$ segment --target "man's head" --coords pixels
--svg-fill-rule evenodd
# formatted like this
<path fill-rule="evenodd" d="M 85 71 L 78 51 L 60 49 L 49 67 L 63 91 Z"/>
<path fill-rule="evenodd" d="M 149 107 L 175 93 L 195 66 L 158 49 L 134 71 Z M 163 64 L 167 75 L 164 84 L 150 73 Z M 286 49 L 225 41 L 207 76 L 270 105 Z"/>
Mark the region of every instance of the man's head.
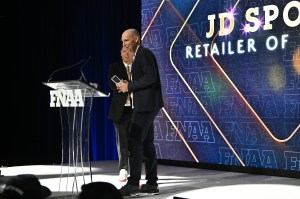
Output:
<path fill-rule="evenodd" d="M 41 185 L 38 179 L 35 175 L 29 174 L 22 174 L 24 175 L 20 175 L 12 177 L 6 184 L 3 193 L 1 193 L 3 199 L 44 199 L 51 195 L 51 191 L 46 187 Z"/>
<path fill-rule="evenodd" d="M 133 60 L 134 52 L 130 50 L 127 50 L 123 47 L 121 50 L 121 55 L 122 59 L 125 63 L 129 65 L 130 64 L 134 61 Z"/>
<path fill-rule="evenodd" d="M 81 189 L 82 189 L 78 197 L 78 199 L 100 199 L 98 198 L 105 199 L 123 199 L 122 195 L 121 194 L 117 188 L 112 184 L 107 182 L 90 182 L 92 183 L 82 185 Z"/>
<path fill-rule="evenodd" d="M 121 39 L 123 46 L 123 48 L 131 50 L 134 52 L 135 52 L 138 46 L 139 44 L 140 46 L 140 35 L 137 30 L 133 29 L 128 29 L 123 32 Z"/>

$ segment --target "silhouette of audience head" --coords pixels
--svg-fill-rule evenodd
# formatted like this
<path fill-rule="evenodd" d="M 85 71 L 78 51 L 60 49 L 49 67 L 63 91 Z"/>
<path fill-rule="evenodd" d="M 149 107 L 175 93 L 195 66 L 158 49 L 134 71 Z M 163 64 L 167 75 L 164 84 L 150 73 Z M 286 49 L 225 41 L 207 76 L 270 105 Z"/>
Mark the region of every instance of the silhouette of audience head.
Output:
<path fill-rule="evenodd" d="M 51 193 L 50 189 L 46 187 L 41 185 L 39 180 L 35 175 L 31 174 L 21 174 L 23 175 L 19 175 L 15 176 L 8 180 L 5 186 L 3 191 L 0 195 L 0 199 L 44 199 L 51 195 Z"/>
<path fill-rule="evenodd" d="M 98 198 L 105 199 L 123 199 L 122 195 L 121 194 L 117 188 L 114 185 L 107 182 L 90 182 L 92 183 L 82 185 L 81 190 L 81 191 L 78 196 L 78 199 L 100 199 Z"/>

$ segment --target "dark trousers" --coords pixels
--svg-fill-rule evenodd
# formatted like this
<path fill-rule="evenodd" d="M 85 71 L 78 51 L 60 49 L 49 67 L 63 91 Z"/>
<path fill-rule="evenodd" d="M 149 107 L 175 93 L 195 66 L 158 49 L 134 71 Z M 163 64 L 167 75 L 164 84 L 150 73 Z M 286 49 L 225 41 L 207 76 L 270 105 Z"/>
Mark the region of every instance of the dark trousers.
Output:
<path fill-rule="evenodd" d="M 132 112 L 132 108 L 130 107 L 124 107 L 124 109 L 121 117 L 118 122 L 114 122 L 114 124 L 116 135 L 116 142 L 117 150 L 118 154 L 119 164 L 118 166 L 119 170 L 124 169 L 128 170 L 128 158 L 129 154 L 128 150 L 129 130 L 130 121 Z"/>
<path fill-rule="evenodd" d="M 154 144 L 154 131 L 153 122 L 159 110 L 147 112 L 137 112 L 133 111 L 131 122 L 130 130 L 129 147 L 129 153 L 130 153 L 129 157 L 130 175 L 128 179 L 128 184 L 134 185 L 138 185 L 141 178 L 142 169 L 142 165 L 143 157 L 145 160 L 145 169 L 147 184 L 156 185 L 158 180 L 157 173 L 157 159 L 156 152 Z"/>

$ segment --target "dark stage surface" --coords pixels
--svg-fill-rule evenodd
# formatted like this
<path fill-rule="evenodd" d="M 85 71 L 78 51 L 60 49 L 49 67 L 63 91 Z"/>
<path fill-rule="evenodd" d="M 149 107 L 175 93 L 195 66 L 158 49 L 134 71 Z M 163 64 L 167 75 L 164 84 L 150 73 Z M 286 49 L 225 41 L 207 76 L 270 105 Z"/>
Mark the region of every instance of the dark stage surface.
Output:
<path fill-rule="evenodd" d="M 159 173 L 159 184 L 160 194 L 155 196 L 144 196 L 141 198 L 153 198 L 158 199 L 162 198 L 173 199 L 175 196 L 179 198 L 223 198 L 240 199 L 265 198 L 280 199 L 285 198 L 294 199 L 299 198 L 300 188 L 300 179 L 274 176 L 259 175 L 243 173 L 193 168 L 159 165 L 158 171 Z M 52 193 L 51 198 L 76 198 L 82 184 L 91 182 L 91 177 L 93 182 L 98 181 L 103 181 L 113 183 L 118 189 L 125 184 L 118 181 L 117 161 L 99 161 L 91 163 L 92 172 L 91 176 L 88 163 L 82 167 L 79 164 L 78 167 L 68 166 L 61 167 L 60 165 L 32 165 L 9 167 L 2 167 L 1 172 L 4 176 L 0 178 L 1 189 L 3 189 L 3 184 L 12 176 L 20 174 L 29 173 L 37 175 L 40 180 L 42 185 L 46 186 L 51 189 Z M 76 170 L 77 190 L 74 176 Z M 142 178 L 145 177 L 143 172 Z M 141 183 L 145 182 L 143 179 Z M 82 175 L 83 171 L 85 175 Z M 63 174 L 61 178 L 61 173 Z"/>

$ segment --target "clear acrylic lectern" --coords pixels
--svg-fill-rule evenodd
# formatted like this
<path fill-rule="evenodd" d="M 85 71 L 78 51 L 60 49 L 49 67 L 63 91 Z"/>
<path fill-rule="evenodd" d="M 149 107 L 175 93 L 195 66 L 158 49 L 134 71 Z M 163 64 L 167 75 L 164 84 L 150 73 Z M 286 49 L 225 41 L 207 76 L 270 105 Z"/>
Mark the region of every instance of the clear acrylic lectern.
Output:
<path fill-rule="evenodd" d="M 94 85 L 81 80 L 67 80 L 63 81 L 42 82 L 43 84 L 51 88 L 50 93 L 50 99 L 51 101 L 50 106 L 59 107 L 60 109 L 61 128 L 62 136 L 62 153 L 61 168 L 68 164 L 67 174 L 67 178 L 72 174 L 74 178 L 72 185 L 72 193 L 75 186 L 78 194 L 77 178 L 78 174 L 82 173 L 83 183 L 85 185 L 85 180 L 84 173 L 85 175 L 84 163 L 89 163 L 89 172 L 91 181 L 92 183 L 92 174 L 90 156 L 90 122 L 92 106 L 94 97 L 108 97 L 111 95 L 100 91 Z M 61 172 L 61 180 L 63 175 L 65 176 L 65 172 Z M 80 100 L 80 104 L 76 102 Z"/>

